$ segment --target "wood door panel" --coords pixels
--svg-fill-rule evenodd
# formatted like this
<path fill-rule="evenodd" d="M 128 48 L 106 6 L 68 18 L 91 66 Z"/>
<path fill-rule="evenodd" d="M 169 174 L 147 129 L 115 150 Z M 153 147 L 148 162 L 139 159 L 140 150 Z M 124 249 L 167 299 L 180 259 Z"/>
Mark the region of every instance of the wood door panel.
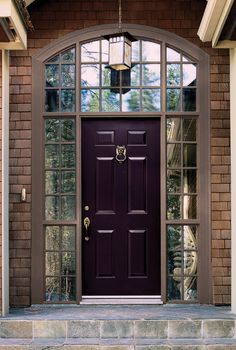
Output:
<path fill-rule="evenodd" d="M 89 242 L 84 241 L 85 228 L 82 232 L 83 242 L 83 284 L 82 289 L 84 295 L 151 295 L 160 294 L 160 124 L 158 120 L 126 119 L 110 119 L 91 119 L 82 121 L 82 197 L 83 204 L 82 217 L 89 216 L 91 223 L 89 229 Z M 116 161 L 116 147 L 118 146 L 125 146 L 127 159 L 122 162 Z M 85 212 L 84 207 L 89 205 L 89 210 Z"/>
<path fill-rule="evenodd" d="M 128 278 L 135 278 L 139 277 L 143 278 L 147 277 L 147 231 L 145 230 L 129 230 L 128 235 L 128 268 Z"/>
<path fill-rule="evenodd" d="M 146 157 L 128 157 L 128 184 L 127 188 L 128 192 L 128 209 L 129 213 L 146 213 L 147 209 L 147 166 Z"/>
<path fill-rule="evenodd" d="M 114 161 L 114 157 L 97 157 L 96 160 L 96 189 L 95 187 L 96 195 L 96 213 L 101 213 L 105 214 L 106 212 L 113 213 L 115 212 L 115 182 Z"/>
<path fill-rule="evenodd" d="M 96 278 L 115 278 L 114 269 L 114 257 L 112 253 L 114 249 L 114 230 L 97 230 L 96 235 L 96 252 L 95 257 L 96 255 Z"/>

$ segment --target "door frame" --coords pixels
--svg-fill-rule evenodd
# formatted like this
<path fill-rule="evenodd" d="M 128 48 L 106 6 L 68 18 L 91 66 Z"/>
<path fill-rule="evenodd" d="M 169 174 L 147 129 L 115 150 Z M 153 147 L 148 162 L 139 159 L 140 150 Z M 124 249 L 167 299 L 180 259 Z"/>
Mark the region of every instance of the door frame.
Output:
<path fill-rule="evenodd" d="M 32 305 L 42 303 L 42 298 L 44 291 L 43 286 L 37 281 L 43 281 L 44 272 L 38 269 L 39 260 L 44 267 L 44 262 L 39 253 L 43 248 L 43 241 L 39 242 L 42 236 L 43 220 L 44 186 L 42 178 L 42 170 L 39 171 L 39 160 L 43 161 L 43 130 L 45 117 L 53 118 L 63 117 L 63 113 L 45 113 L 43 108 L 44 94 L 43 78 L 44 74 L 44 63 L 47 59 L 60 51 L 73 45 L 77 46 L 76 53 L 79 58 L 79 42 L 94 40 L 108 33 L 112 34 L 117 31 L 117 25 L 113 25 L 101 25 L 76 31 L 54 41 L 37 52 L 32 58 L 32 186 L 32 263 L 31 296 Z M 211 210 L 210 195 L 210 155 L 209 150 L 210 130 L 209 107 L 209 56 L 202 50 L 188 41 L 171 33 L 156 28 L 133 24 L 124 24 L 123 29 L 128 31 L 133 35 L 142 39 L 158 41 L 178 48 L 198 60 L 199 72 L 199 79 L 198 83 L 200 104 L 198 112 L 190 113 L 194 116 L 197 115 L 199 122 L 199 132 L 201 147 L 199 145 L 200 170 L 204 168 L 204 176 L 199 177 L 199 196 L 204 206 L 198 205 L 199 213 L 198 221 L 201 226 L 201 232 L 199 246 L 199 276 L 202 276 L 198 288 L 199 297 L 198 301 L 202 303 L 212 303 L 211 278 L 211 257 L 210 253 L 211 241 L 211 235 L 210 214 Z M 162 301 L 166 303 L 166 250 L 166 187 L 165 183 L 166 171 L 166 147 L 165 126 L 166 116 L 173 116 L 164 111 L 144 114 L 128 113 L 109 113 L 110 118 L 160 118 L 161 138 L 161 212 L 161 279 Z M 92 114 L 76 112 L 66 114 L 66 117 L 72 117 L 76 119 L 77 136 L 79 141 L 81 136 L 81 119 L 107 117 L 108 114 L 96 113 Z M 77 178 L 77 217 L 74 223 L 78 225 L 77 237 L 80 243 L 81 237 L 81 176 Z M 81 265 L 81 244 L 77 254 L 79 264 L 77 283 L 77 303 L 81 302 L 81 278 L 82 274 Z M 77 141 L 77 174 L 80 174 L 81 166 L 81 144 Z M 173 114 L 178 117 L 182 116 L 181 111 Z M 78 77 L 75 86 L 79 86 Z M 79 105 L 77 95 L 77 106 Z"/>
<path fill-rule="evenodd" d="M 78 160 L 80 172 L 80 180 L 78 184 L 80 196 L 79 198 L 80 216 L 81 228 L 79 238 L 78 251 L 80 252 L 79 257 L 80 275 L 77 279 L 77 288 L 80 292 L 79 297 L 79 303 L 81 302 L 84 296 L 82 293 L 83 278 L 82 273 L 82 261 L 83 229 L 83 217 L 82 213 L 83 209 L 82 204 L 82 185 L 83 187 L 82 178 L 83 167 L 82 158 L 82 124 L 83 120 L 89 121 L 87 120 L 102 119 L 105 123 L 105 118 L 109 123 L 109 121 L 117 119 L 126 121 L 126 119 L 143 120 L 145 123 L 145 119 L 160 120 L 160 144 L 159 149 L 160 153 L 160 201 L 159 199 L 160 207 L 160 255 L 161 253 L 160 262 L 161 266 L 160 267 L 160 285 L 161 295 L 146 295 L 138 296 L 140 295 L 126 296 L 122 295 L 120 296 L 116 296 L 116 299 L 130 299 L 134 297 L 136 299 L 154 299 L 155 297 L 160 298 L 160 302 L 164 302 L 163 297 L 163 290 L 165 293 L 166 287 L 166 259 L 166 239 L 163 228 L 165 228 L 164 220 L 166 207 L 166 202 L 163 197 L 162 193 L 162 189 L 165 188 L 165 182 L 162 180 L 165 179 L 165 167 L 161 166 L 163 164 L 165 164 L 166 153 L 162 151 L 162 146 L 165 142 L 165 120 L 161 116 L 156 113 L 152 113 L 152 115 L 148 115 L 140 114 L 129 116 L 131 115 L 123 113 L 119 115 L 112 115 L 112 113 L 108 116 L 102 113 L 98 113 L 96 116 L 92 115 L 84 115 L 79 117 L 78 125 L 78 129 L 79 141 L 78 150 L 79 160 Z M 114 299 L 114 296 L 105 295 L 103 296 L 98 297 L 102 299 Z M 91 299 L 97 297 L 92 295 Z"/>

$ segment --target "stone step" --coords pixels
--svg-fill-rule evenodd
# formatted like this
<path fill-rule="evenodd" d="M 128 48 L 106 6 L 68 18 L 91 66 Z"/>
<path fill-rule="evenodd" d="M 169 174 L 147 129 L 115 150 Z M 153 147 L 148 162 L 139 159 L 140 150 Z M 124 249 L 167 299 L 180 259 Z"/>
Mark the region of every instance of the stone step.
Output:
<path fill-rule="evenodd" d="M 59 341 L 54 339 L 48 340 L 50 339 L 45 340 L 35 341 L 23 339 L 0 339 L 0 350 L 72 350 L 236 350 L 236 343 L 227 339 L 222 339 L 218 341 L 206 340 L 203 342 L 198 342 L 193 339 L 190 339 L 185 341 L 178 339 L 173 341 L 165 342 L 155 342 L 153 339 L 149 341 L 147 340 L 143 343 L 131 343 L 123 344 L 122 342 L 115 344 L 112 342 L 104 342 L 93 344 L 89 344 L 89 342 L 83 342 L 71 340 L 68 339 L 66 342 Z"/>
<path fill-rule="evenodd" d="M 21 350 L 25 349 L 30 350 L 71 350 L 75 349 L 84 350 L 236 350 L 236 321 L 233 319 L 192 319 L 186 320 L 181 319 L 161 320 L 113 320 L 109 319 L 105 320 L 74 320 L 70 319 L 50 320 L 35 319 L 25 320 L 6 319 L 0 320 L 0 350 Z"/>

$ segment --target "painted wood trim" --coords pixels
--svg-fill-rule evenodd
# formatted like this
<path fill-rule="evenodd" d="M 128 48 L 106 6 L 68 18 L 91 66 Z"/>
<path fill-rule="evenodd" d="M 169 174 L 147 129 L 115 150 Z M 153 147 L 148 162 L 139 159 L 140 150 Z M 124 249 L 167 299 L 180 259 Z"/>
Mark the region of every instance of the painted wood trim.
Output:
<path fill-rule="evenodd" d="M 2 317 L 9 313 L 9 51 L 5 50 L 2 50 Z"/>
<path fill-rule="evenodd" d="M 211 41 L 213 37 L 224 8 L 228 0 L 208 0 L 206 8 L 197 34 L 203 42 L 210 41 Z"/>
<path fill-rule="evenodd" d="M 227 1 L 222 11 L 222 13 L 219 20 L 215 30 L 214 33 L 212 41 L 212 47 L 215 47 L 217 44 L 226 21 L 229 14 L 232 6 L 234 2 L 234 0 L 227 0 Z"/>

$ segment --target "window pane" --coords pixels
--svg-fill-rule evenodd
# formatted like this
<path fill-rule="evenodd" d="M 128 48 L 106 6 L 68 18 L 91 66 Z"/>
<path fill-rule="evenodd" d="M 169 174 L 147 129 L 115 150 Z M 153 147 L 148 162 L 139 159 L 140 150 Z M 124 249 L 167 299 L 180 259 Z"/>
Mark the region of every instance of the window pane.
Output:
<path fill-rule="evenodd" d="M 61 140 L 64 141 L 75 141 L 75 120 L 71 119 L 66 119 L 68 120 L 62 120 L 61 123 Z"/>
<path fill-rule="evenodd" d="M 48 250 L 59 250 L 60 236 L 59 226 L 47 226 L 45 232 L 45 249 Z"/>
<path fill-rule="evenodd" d="M 197 172 L 198 171 L 190 169 L 192 170 L 184 170 L 183 173 L 183 189 L 184 193 L 196 193 L 197 191 Z"/>
<path fill-rule="evenodd" d="M 75 301 L 76 299 L 76 278 L 74 277 L 62 277 L 61 282 L 61 292 L 62 292 L 60 300 L 63 301 Z"/>
<path fill-rule="evenodd" d="M 180 219 L 181 217 L 181 197 L 177 195 L 168 195 L 167 198 L 167 219 L 171 220 L 174 219 Z"/>
<path fill-rule="evenodd" d="M 46 90 L 45 93 L 45 111 L 48 112 L 58 112 L 59 110 L 59 90 L 52 89 L 50 90 Z"/>
<path fill-rule="evenodd" d="M 55 64 L 47 64 L 45 67 L 45 71 L 46 87 L 58 87 L 59 85 L 59 65 Z"/>
<path fill-rule="evenodd" d="M 45 197 L 45 219 L 48 220 L 58 220 L 59 218 L 59 198 L 60 197 L 56 196 Z"/>
<path fill-rule="evenodd" d="M 63 53 L 62 53 L 61 57 L 61 61 L 67 63 L 71 63 L 75 62 L 75 48 L 72 48 L 68 50 Z"/>
<path fill-rule="evenodd" d="M 73 144 L 71 145 L 62 145 L 61 148 L 61 166 L 64 168 L 71 168 L 75 167 L 75 145 Z"/>
<path fill-rule="evenodd" d="M 102 62 L 108 62 L 109 58 L 109 44 L 108 40 L 102 40 Z"/>
<path fill-rule="evenodd" d="M 75 90 L 71 90 L 67 89 L 68 90 L 62 90 L 61 93 L 61 111 L 66 112 L 74 112 L 75 110 Z"/>
<path fill-rule="evenodd" d="M 142 60 L 145 61 L 160 61 L 160 46 L 159 44 L 147 41 L 142 41 Z"/>
<path fill-rule="evenodd" d="M 197 277 L 185 277 L 184 280 L 184 300 L 197 300 Z"/>
<path fill-rule="evenodd" d="M 140 65 L 138 64 L 132 66 L 131 70 L 128 70 L 126 71 L 131 73 L 130 84 L 128 85 L 135 86 L 139 86 L 140 84 Z M 123 80 L 121 85 L 126 86 L 129 84 L 124 84 Z M 121 73 L 124 74 L 124 72 Z"/>
<path fill-rule="evenodd" d="M 196 144 L 184 144 L 183 147 L 183 166 L 186 167 L 196 167 L 197 161 L 197 149 Z"/>
<path fill-rule="evenodd" d="M 140 42 L 139 40 L 137 41 L 132 42 L 132 62 L 135 62 L 140 61 Z"/>
<path fill-rule="evenodd" d="M 143 89 L 142 94 L 142 109 L 147 112 L 150 111 L 160 111 L 161 109 L 161 98 L 160 89 Z"/>
<path fill-rule="evenodd" d="M 180 104 L 181 106 L 180 99 L 180 89 L 167 89 L 167 111 L 180 111 Z"/>
<path fill-rule="evenodd" d="M 190 196 L 184 195 L 183 198 L 183 218 L 186 219 L 196 219 L 197 217 L 197 196 Z"/>
<path fill-rule="evenodd" d="M 66 220 L 71 220 L 75 219 L 75 211 L 76 205 L 75 196 L 62 196 L 61 211 L 61 219 Z"/>
<path fill-rule="evenodd" d="M 185 251 L 184 254 L 184 262 L 183 260 L 184 266 L 184 274 L 188 276 L 189 275 L 195 275 L 197 272 L 197 252 L 195 251 Z"/>
<path fill-rule="evenodd" d="M 75 172 L 73 171 L 62 171 L 61 176 L 61 192 L 64 193 L 75 193 L 76 185 L 76 181 Z"/>
<path fill-rule="evenodd" d="M 73 252 L 65 252 L 63 253 L 62 254 L 62 259 L 61 264 L 62 262 L 61 273 L 63 275 L 68 275 L 75 274 L 76 272 L 76 264 L 75 253 Z"/>
<path fill-rule="evenodd" d="M 181 293 L 182 295 L 181 288 L 181 278 L 175 277 L 169 277 L 168 280 L 168 300 L 181 300 Z"/>
<path fill-rule="evenodd" d="M 167 121 L 167 140 L 168 142 L 179 141 L 181 140 L 181 118 L 168 118 Z"/>
<path fill-rule="evenodd" d="M 84 62 L 98 62 L 99 60 L 99 41 L 95 41 L 81 45 L 81 61 Z"/>
<path fill-rule="evenodd" d="M 180 64 L 167 64 L 167 85 L 170 86 L 179 86 L 180 84 Z"/>
<path fill-rule="evenodd" d="M 160 86 L 160 65 L 158 64 L 143 64 L 142 67 L 142 85 L 145 86 Z"/>
<path fill-rule="evenodd" d="M 183 91 L 183 110 L 186 111 L 196 111 L 196 89 L 194 88 L 184 88 Z"/>
<path fill-rule="evenodd" d="M 197 130 L 196 123 L 196 119 L 185 119 L 184 117 L 183 122 L 183 140 L 186 141 L 196 141 L 196 128 Z"/>
<path fill-rule="evenodd" d="M 175 225 L 168 225 L 168 249 L 171 250 L 181 250 L 181 245 L 182 231 L 181 226 Z"/>
<path fill-rule="evenodd" d="M 45 122 L 45 137 L 46 141 L 59 141 L 60 135 L 60 121 L 57 119 L 47 119 Z"/>
<path fill-rule="evenodd" d="M 193 250 L 197 250 L 197 226 L 191 225 L 185 225 L 183 228 L 184 247 L 184 249 Z"/>
<path fill-rule="evenodd" d="M 92 64 L 88 65 L 81 65 L 81 86 L 86 87 L 95 86 L 99 86 L 99 65 L 97 64 L 90 65 Z"/>
<path fill-rule="evenodd" d="M 60 190 L 59 185 L 59 171 L 46 171 L 45 176 L 45 193 L 48 194 L 57 194 L 59 191 Z"/>
<path fill-rule="evenodd" d="M 50 301 L 56 302 L 60 300 L 60 282 L 59 278 L 49 277 L 47 277 L 46 280 L 46 291 L 45 299 L 47 302 Z"/>
<path fill-rule="evenodd" d="M 183 86 L 196 86 L 196 65 L 194 64 L 183 64 Z"/>
<path fill-rule="evenodd" d="M 181 145 L 179 144 L 168 144 L 167 147 L 167 166 L 170 168 L 180 168 L 181 166 Z"/>
<path fill-rule="evenodd" d="M 61 71 L 62 77 L 62 87 L 72 88 L 75 87 L 75 65 L 62 65 L 62 73 Z"/>
<path fill-rule="evenodd" d="M 120 73 L 111 69 L 105 64 L 103 65 L 102 66 L 102 86 L 119 86 L 120 79 L 119 78 L 118 73 Z M 113 80 L 111 76 L 114 71 L 116 76 Z"/>
<path fill-rule="evenodd" d="M 109 112 L 119 112 L 120 110 L 120 93 L 119 89 L 106 89 L 102 90 L 102 111 Z"/>
<path fill-rule="evenodd" d="M 59 166 L 59 145 L 46 145 L 45 148 L 45 167 L 48 168 L 58 168 Z"/>
<path fill-rule="evenodd" d="M 91 89 L 87 90 L 81 90 L 81 111 L 84 112 L 95 112 L 99 111 L 99 90 L 97 89 Z"/>
<path fill-rule="evenodd" d="M 75 243 L 76 245 L 75 238 L 75 227 L 73 226 L 62 226 L 62 250 L 65 251 L 67 250 L 72 251 L 76 249 Z"/>
<path fill-rule="evenodd" d="M 122 111 L 131 112 L 135 112 L 140 110 L 140 90 L 136 89 L 131 89 L 130 91 L 123 95 L 122 96 Z"/>
<path fill-rule="evenodd" d="M 61 56 L 57 55 L 55 56 L 54 56 L 47 60 L 46 63 L 54 63 L 59 62 L 59 57 Z"/>
<path fill-rule="evenodd" d="M 59 253 L 55 252 L 46 252 L 45 257 L 45 275 L 48 276 L 58 276 L 60 273 L 60 264 Z"/>
<path fill-rule="evenodd" d="M 170 193 L 180 193 L 181 191 L 181 171 L 177 170 L 168 170 L 167 173 L 167 192 Z"/>
<path fill-rule="evenodd" d="M 167 61 L 172 62 L 176 61 L 176 62 L 180 61 L 180 53 L 170 48 L 167 48 Z"/>
<path fill-rule="evenodd" d="M 178 250 L 170 250 L 168 253 L 168 273 L 170 274 L 174 274 L 180 276 L 181 276 L 182 259 L 181 246 L 180 244 L 178 247 Z"/>

